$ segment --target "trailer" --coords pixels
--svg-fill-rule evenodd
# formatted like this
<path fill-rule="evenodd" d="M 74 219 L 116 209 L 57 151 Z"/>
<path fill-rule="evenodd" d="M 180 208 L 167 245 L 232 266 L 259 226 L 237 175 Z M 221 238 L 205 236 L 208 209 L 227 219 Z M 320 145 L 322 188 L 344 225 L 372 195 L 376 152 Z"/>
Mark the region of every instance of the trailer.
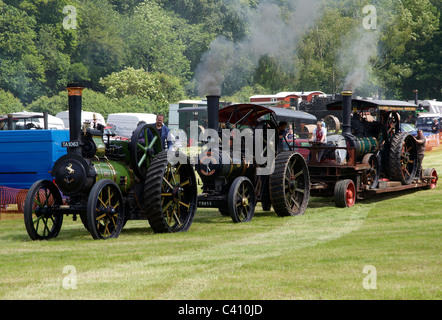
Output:
<path fill-rule="evenodd" d="M 307 158 L 311 184 L 311 196 L 333 196 L 337 207 L 352 207 L 357 199 L 363 199 L 383 193 L 404 191 L 414 189 L 431 189 L 436 187 L 438 178 L 437 171 L 433 168 L 419 170 L 417 163 L 417 147 L 415 138 L 409 132 L 401 132 L 399 111 L 414 110 L 417 106 L 405 102 L 395 101 L 372 101 L 352 99 L 352 92 L 342 92 L 343 102 L 333 102 L 326 107 L 330 110 L 342 110 L 343 115 L 342 134 L 330 135 L 326 144 L 312 144 L 303 148 L 309 151 Z"/>

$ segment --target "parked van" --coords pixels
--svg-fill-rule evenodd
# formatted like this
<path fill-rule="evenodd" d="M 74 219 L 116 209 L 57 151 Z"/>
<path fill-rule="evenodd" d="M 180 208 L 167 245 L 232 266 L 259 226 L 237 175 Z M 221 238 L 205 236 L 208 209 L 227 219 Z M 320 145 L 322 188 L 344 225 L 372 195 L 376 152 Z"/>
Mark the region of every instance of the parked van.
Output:
<path fill-rule="evenodd" d="M 104 117 L 99 113 L 87 111 L 82 111 L 81 121 L 82 125 L 85 121 L 89 121 L 92 125 L 95 117 L 97 124 L 102 124 L 104 127 L 105 123 L 106 125 Z M 69 111 L 63 111 L 56 114 L 56 117 L 62 119 L 66 128 L 69 128 Z"/>
<path fill-rule="evenodd" d="M 24 111 L 4 115 L 0 115 L 0 130 L 19 130 L 40 129 L 45 129 L 44 115 L 43 113 L 35 112 L 30 112 Z M 57 117 L 51 116 L 53 115 L 48 115 L 48 130 L 62 130 L 66 129 L 63 120 Z M 13 127 L 9 128 L 9 121 L 13 120 L 12 121 L 12 126 Z M 10 116 L 13 118 L 9 120 Z"/>
<path fill-rule="evenodd" d="M 131 138 L 132 132 L 136 129 L 137 125 L 140 121 L 144 121 L 148 124 L 154 124 L 156 121 L 156 115 L 148 113 L 114 113 L 108 115 L 107 121 L 107 125 L 113 127 L 118 135 L 127 138 Z"/>

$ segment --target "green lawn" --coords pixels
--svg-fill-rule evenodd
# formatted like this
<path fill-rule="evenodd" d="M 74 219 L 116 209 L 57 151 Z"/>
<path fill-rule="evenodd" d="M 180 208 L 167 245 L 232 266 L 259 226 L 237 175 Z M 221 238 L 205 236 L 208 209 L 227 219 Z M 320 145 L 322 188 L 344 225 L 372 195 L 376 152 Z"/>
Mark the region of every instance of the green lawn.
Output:
<path fill-rule="evenodd" d="M 60 235 L 51 241 L 34 242 L 29 239 L 22 220 L 0 221 L 0 299 L 441 299 L 442 207 L 442 185 L 435 189 L 401 193 L 359 202 L 351 209 L 336 208 L 331 198 L 312 198 L 304 216 L 281 218 L 271 212 L 263 213 L 259 205 L 253 221 L 236 225 L 213 209 L 199 209 L 193 224 L 188 232 L 179 234 L 154 234 L 146 221 L 129 221 L 119 238 L 105 241 L 95 241 L 79 222 L 66 217 Z M 442 176 L 442 151 L 435 151 L 426 155 L 424 167 L 435 167 Z M 62 271 L 68 266 L 75 267 L 76 289 L 65 289 L 62 284 L 73 277 L 72 269 Z M 373 267 L 376 271 L 376 289 L 364 289 L 364 278 L 374 276 Z M 369 274 L 362 272 L 371 265 Z M 371 277 L 368 285 L 375 286 Z"/>

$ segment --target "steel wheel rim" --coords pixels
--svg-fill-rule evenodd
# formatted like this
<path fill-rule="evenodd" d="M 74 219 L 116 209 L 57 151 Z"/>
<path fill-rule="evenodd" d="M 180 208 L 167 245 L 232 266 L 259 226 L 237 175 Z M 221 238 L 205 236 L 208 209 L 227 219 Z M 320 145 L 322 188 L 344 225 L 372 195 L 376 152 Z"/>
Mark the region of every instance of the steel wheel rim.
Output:
<path fill-rule="evenodd" d="M 401 162 L 401 169 L 402 175 L 404 178 L 404 180 L 407 180 L 413 173 L 416 157 L 416 147 L 415 149 L 412 143 L 407 143 L 413 138 L 408 137 L 404 142 L 402 145 L 401 156 L 400 160 Z"/>
<path fill-rule="evenodd" d="M 304 170 L 302 163 L 298 162 L 296 157 L 293 157 L 287 165 L 284 178 L 285 196 L 286 203 L 291 212 L 295 212 L 301 208 L 305 195 L 305 189 Z"/>
<path fill-rule="evenodd" d="M 44 186 L 37 191 L 33 199 L 32 222 L 35 231 L 37 235 L 43 238 L 48 238 L 54 231 L 57 226 L 57 218 L 51 214 L 51 210 L 55 202 L 55 199 L 48 186 Z M 40 225 L 41 221 L 43 228 L 43 234 L 39 234 Z"/>
<path fill-rule="evenodd" d="M 186 221 L 189 217 L 190 207 L 192 203 L 192 198 L 193 190 L 191 178 L 187 171 L 188 167 L 181 164 L 175 165 L 168 163 L 163 177 L 161 194 L 162 200 L 162 210 L 164 219 L 168 227 L 172 230 L 178 230 L 186 224 Z"/>
<path fill-rule="evenodd" d="M 348 207 L 352 207 L 355 203 L 356 198 L 355 185 L 351 182 L 349 182 L 347 186 L 346 192 L 345 195 L 346 202 Z"/>
<path fill-rule="evenodd" d="M 251 204 L 253 201 L 252 195 L 253 191 L 248 184 L 247 181 L 243 181 L 239 186 L 235 192 L 234 199 L 234 204 L 237 215 L 241 222 L 247 221 L 251 210 Z"/>
<path fill-rule="evenodd" d="M 120 209 L 122 208 L 123 204 L 121 203 L 121 199 L 119 199 L 119 194 L 115 192 L 113 185 L 107 185 L 102 188 L 98 194 L 94 212 L 95 226 L 100 236 L 104 239 L 111 238 L 115 232 L 118 228 L 117 224 L 121 213 Z"/>

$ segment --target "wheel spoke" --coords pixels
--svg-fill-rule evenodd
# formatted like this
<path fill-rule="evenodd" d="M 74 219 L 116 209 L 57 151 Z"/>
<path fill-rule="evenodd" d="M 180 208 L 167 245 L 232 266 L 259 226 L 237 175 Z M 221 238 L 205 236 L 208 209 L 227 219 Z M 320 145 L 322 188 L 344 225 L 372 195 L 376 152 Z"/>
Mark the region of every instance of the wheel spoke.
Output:
<path fill-rule="evenodd" d="M 146 154 L 145 152 L 138 163 L 138 166 L 140 169 L 145 161 L 147 162 L 147 164 L 145 165 L 149 166 L 149 165 L 148 161 L 146 161 L 147 156 L 147 152 Z"/>
<path fill-rule="evenodd" d="M 152 148 L 154 144 L 157 140 L 158 139 L 156 135 L 155 135 L 147 148 L 147 149 L 151 149 Z M 147 138 L 146 136 L 146 140 L 147 142 Z M 147 132 L 146 133 L 147 135 Z"/>

